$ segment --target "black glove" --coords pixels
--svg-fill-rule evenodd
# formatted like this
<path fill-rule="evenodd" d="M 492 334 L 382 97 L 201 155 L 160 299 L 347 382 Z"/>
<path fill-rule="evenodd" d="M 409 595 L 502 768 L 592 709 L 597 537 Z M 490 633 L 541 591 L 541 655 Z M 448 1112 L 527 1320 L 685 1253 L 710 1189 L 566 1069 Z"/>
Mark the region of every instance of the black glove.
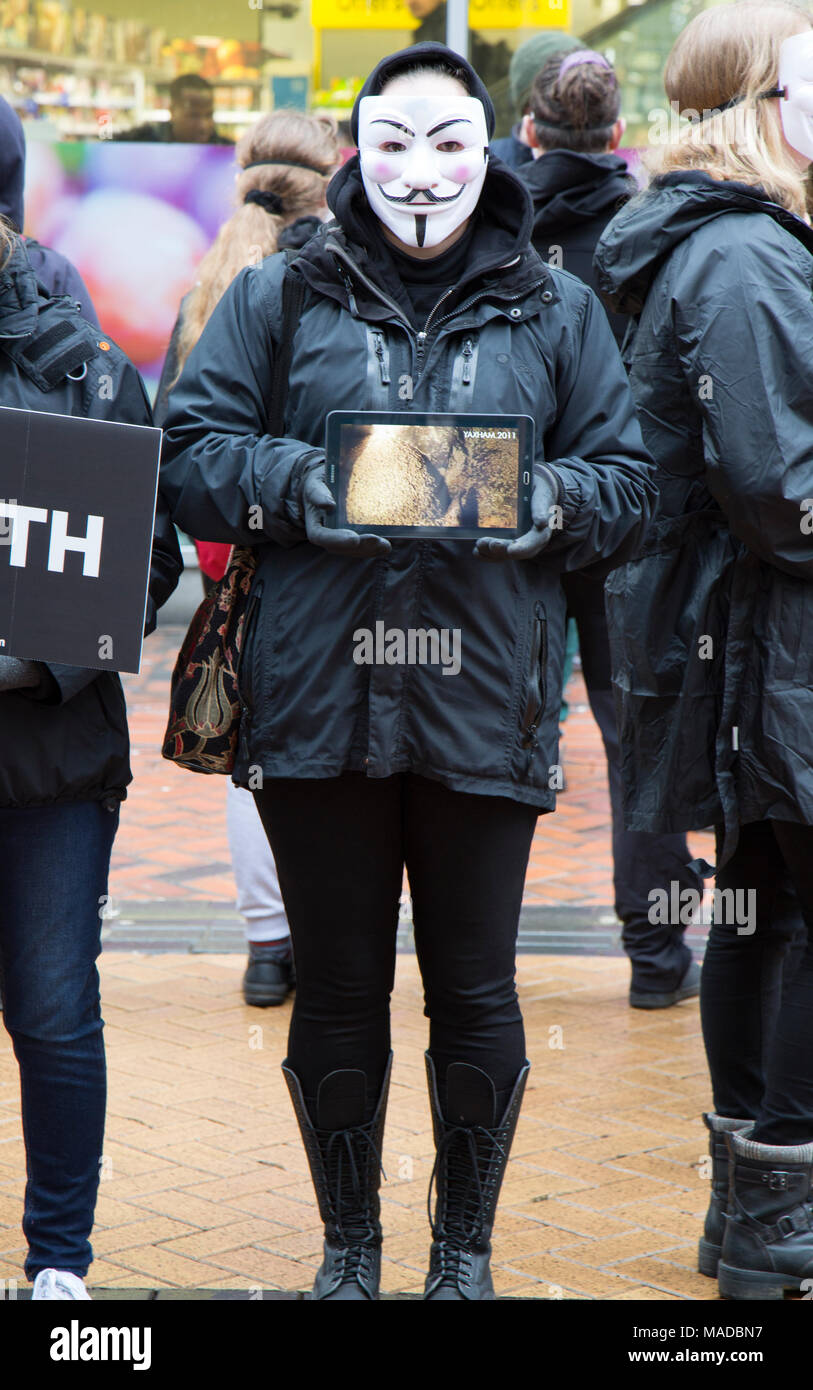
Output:
<path fill-rule="evenodd" d="M 551 539 L 551 510 L 559 501 L 559 490 L 557 480 L 551 470 L 543 469 L 537 465 L 534 471 L 531 501 L 532 529 L 511 541 L 490 537 L 480 538 L 475 545 L 474 552 L 479 558 L 491 560 L 518 559 L 532 559 L 542 552 Z"/>
<path fill-rule="evenodd" d="M 41 678 L 41 670 L 37 662 L 15 658 L 10 656 L 0 655 L 0 692 L 12 690 L 27 689 L 39 686 Z"/>
<path fill-rule="evenodd" d="M 360 534 L 348 529 L 332 529 L 323 525 L 326 513 L 335 510 L 336 503 L 326 480 L 325 464 L 321 464 L 307 472 L 302 489 L 302 504 L 306 534 L 311 544 L 319 546 L 332 553 L 349 557 L 364 558 L 383 555 L 391 551 L 390 542 L 385 538 L 370 534 Z"/>

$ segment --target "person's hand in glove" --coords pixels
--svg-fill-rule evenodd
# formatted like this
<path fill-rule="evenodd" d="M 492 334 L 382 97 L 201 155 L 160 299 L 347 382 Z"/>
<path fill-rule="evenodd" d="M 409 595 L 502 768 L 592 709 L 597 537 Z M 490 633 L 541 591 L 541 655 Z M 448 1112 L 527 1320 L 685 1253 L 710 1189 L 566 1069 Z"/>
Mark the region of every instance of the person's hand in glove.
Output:
<path fill-rule="evenodd" d="M 0 655 L 0 692 L 24 689 L 30 689 L 39 685 L 42 677 L 42 668 L 34 661 L 19 659 L 10 656 Z"/>
<path fill-rule="evenodd" d="M 557 479 L 551 470 L 542 465 L 535 465 L 531 499 L 532 528 L 523 535 L 511 541 L 493 537 L 482 537 L 475 543 L 474 552 L 479 558 L 500 561 L 507 558 L 520 559 L 532 559 L 541 553 L 549 543 L 552 534 L 551 517 L 559 499 L 559 489 Z"/>
<path fill-rule="evenodd" d="M 325 467 L 323 463 L 307 472 L 302 489 L 302 503 L 306 535 L 311 544 L 319 546 L 332 553 L 349 557 L 366 558 L 383 555 L 391 552 L 391 543 L 385 538 L 370 534 L 360 534 L 348 529 L 333 529 L 323 525 L 326 514 L 336 509 L 336 502 L 327 483 Z"/>

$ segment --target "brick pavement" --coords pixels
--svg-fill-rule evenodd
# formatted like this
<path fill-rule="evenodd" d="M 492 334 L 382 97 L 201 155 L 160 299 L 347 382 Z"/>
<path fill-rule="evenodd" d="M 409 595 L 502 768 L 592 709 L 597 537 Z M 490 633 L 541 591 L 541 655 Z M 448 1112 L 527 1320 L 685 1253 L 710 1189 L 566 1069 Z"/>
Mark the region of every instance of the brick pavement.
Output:
<path fill-rule="evenodd" d="M 102 956 L 103 992 L 111 1094 L 90 1285 L 117 1290 L 301 1290 L 309 1286 L 320 1249 L 320 1230 L 310 1182 L 280 1070 L 290 1005 L 262 1012 L 242 1005 L 240 990 L 241 956 L 111 953 Z M 549 1299 L 715 1299 L 716 1285 L 695 1272 L 695 1249 L 709 1188 L 699 1169 L 707 1146 L 699 1113 L 709 1102 L 696 1001 L 655 1016 L 626 1008 L 626 962 L 592 957 L 522 956 L 519 975 L 532 1069 L 499 1214 L 495 1242 L 495 1282 L 500 1295 Z M 422 1060 L 426 1034 L 415 957 L 404 953 L 399 958 L 393 1011 L 394 1073 L 384 1152 L 383 1222 L 386 1234 L 383 1285 L 387 1292 L 418 1293 L 429 1247 L 425 1203 L 433 1152 Z M 22 1280 L 23 1242 L 19 1224 L 24 1162 L 19 1126 L 16 1065 L 6 1035 L 0 1043 L 0 1280 Z"/>
<path fill-rule="evenodd" d="M 127 679 L 135 773 L 114 854 L 111 892 L 133 915 L 130 928 L 109 922 L 101 972 L 110 1072 L 110 1103 L 91 1283 L 116 1290 L 301 1290 L 309 1286 L 321 1242 L 317 1214 L 279 1063 L 284 1054 L 289 1007 L 262 1011 L 245 1008 L 239 991 L 243 960 L 225 832 L 224 780 L 186 774 L 160 758 L 169 672 L 184 629 L 169 626 L 147 641 L 142 676 Z M 710 1102 L 695 1000 L 655 1016 L 627 1009 L 628 963 L 598 955 L 520 955 L 518 970 L 532 1069 L 495 1237 L 495 1280 L 499 1294 L 538 1298 L 715 1299 L 716 1286 L 695 1273 L 695 1246 L 709 1187 L 698 1171 L 707 1147 L 699 1112 Z M 584 940 L 606 950 L 597 925 L 613 925 L 607 782 L 600 741 L 578 675 L 570 687 L 571 711 L 561 753 L 569 784 L 556 815 L 541 819 L 526 887 L 526 908 L 557 921 L 569 912 L 589 926 Z M 429 1246 L 424 1203 L 433 1154 L 422 1059 L 427 1027 L 414 955 L 400 954 L 393 1014 L 395 1068 L 384 1158 L 385 1290 L 417 1296 Z M 19 1222 L 24 1171 L 16 1068 L 7 1036 L 0 1041 L 0 1280 L 22 1279 L 23 1245 Z M 215 922 L 202 945 L 218 938 L 217 922 L 233 922 L 230 954 L 151 953 L 115 950 L 157 917 L 173 925 Z M 694 852 L 713 855 L 708 836 L 693 837 Z"/>

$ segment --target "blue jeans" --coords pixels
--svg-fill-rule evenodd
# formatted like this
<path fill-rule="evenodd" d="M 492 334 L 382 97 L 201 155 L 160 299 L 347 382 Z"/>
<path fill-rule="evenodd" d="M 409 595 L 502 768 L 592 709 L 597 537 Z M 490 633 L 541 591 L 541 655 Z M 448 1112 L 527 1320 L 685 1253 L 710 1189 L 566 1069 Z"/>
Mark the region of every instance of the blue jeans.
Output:
<path fill-rule="evenodd" d="M 3 1000 L 3 1021 L 11 1037 L 20 1069 L 22 1116 L 27 1165 L 23 1230 L 30 1247 L 24 1273 L 32 1281 L 41 1270 L 52 1266 L 84 1277 L 93 1256 L 90 1244 L 102 1152 L 106 1096 L 106 1070 L 96 961 L 100 951 L 101 897 L 106 894 L 110 857 L 119 817 L 118 804 L 109 809 L 99 802 L 0 810 L 0 978 Z"/>

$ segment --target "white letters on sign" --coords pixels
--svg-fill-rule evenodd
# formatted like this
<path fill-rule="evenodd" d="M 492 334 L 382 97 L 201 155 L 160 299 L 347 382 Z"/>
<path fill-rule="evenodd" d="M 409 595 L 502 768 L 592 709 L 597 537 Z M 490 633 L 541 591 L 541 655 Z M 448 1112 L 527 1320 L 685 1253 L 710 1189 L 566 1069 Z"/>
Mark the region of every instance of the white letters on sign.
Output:
<path fill-rule="evenodd" d="M 97 515 L 88 515 L 85 536 L 68 535 L 68 512 L 56 509 L 51 512 L 51 527 L 47 570 L 63 573 L 68 550 L 83 554 L 83 575 L 99 578 L 104 517 Z M 0 501 L 0 517 L 11 520 L 11 541 L 9 553 L 9 565 L 24 568 L 27 563 L 29 529 L 31 524 L 47 524 L 49 515 L 47 509 Z"/>

